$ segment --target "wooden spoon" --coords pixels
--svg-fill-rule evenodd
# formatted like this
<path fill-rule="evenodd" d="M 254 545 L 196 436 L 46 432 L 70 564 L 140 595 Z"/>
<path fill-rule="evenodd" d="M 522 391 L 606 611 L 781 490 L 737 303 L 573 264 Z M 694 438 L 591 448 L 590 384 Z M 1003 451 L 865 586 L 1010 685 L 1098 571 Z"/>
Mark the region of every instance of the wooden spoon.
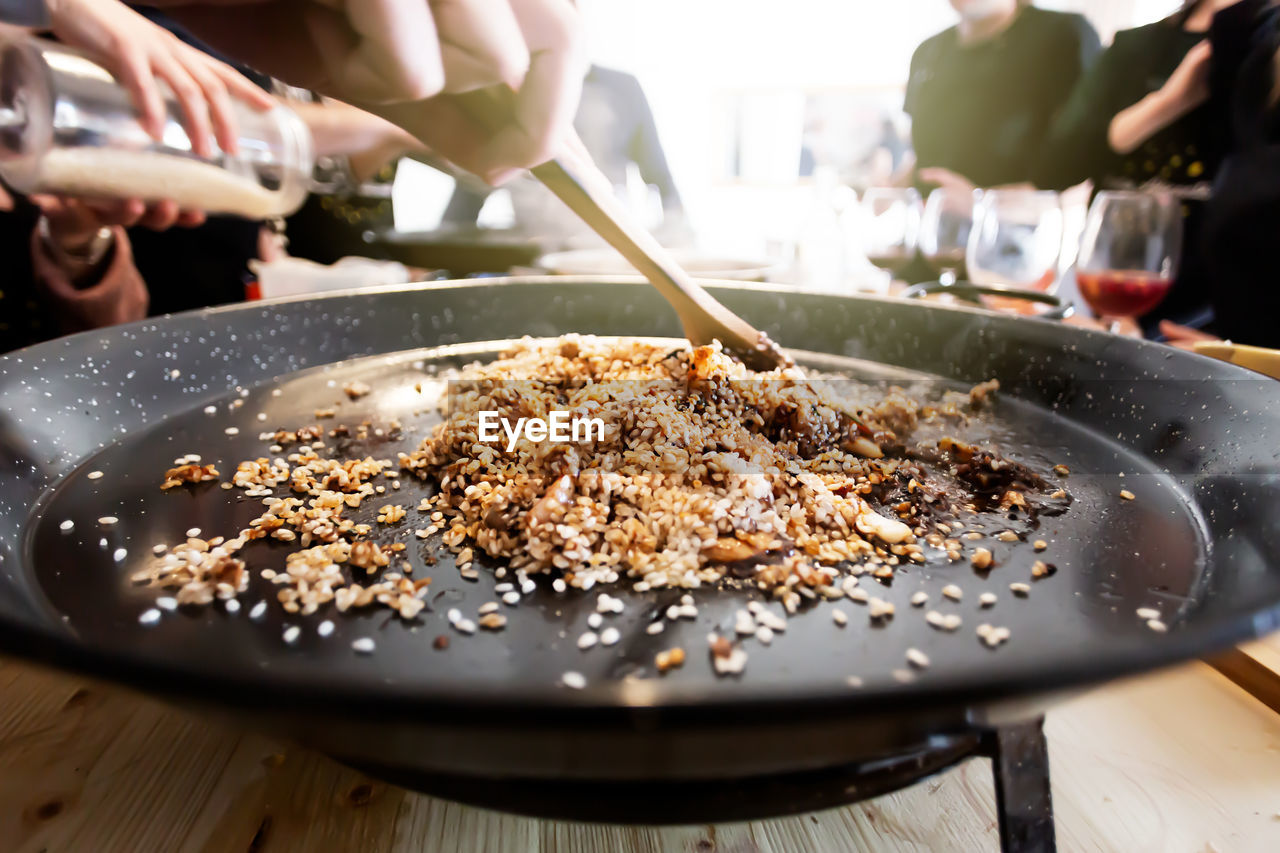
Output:
<path fill-rule="evenodd" d="M 794 364 L 769 337 L 729 310 L 696 283 L 646 229 L 638 226 L 614 194 L 609 180 L 603 175 L 575 134 L 554 159 L 531 169 L 531 173 L 653 284 L 674 308 L 681 321 L 685 335 L 694 346 L 707 345 L 716 340 L 753 370 L 768 370 Z M 508 87 L 496 86 L 454 96 L 471 117 L 489 127 L 499 127 L 514 121 L 513 94 Z"/>

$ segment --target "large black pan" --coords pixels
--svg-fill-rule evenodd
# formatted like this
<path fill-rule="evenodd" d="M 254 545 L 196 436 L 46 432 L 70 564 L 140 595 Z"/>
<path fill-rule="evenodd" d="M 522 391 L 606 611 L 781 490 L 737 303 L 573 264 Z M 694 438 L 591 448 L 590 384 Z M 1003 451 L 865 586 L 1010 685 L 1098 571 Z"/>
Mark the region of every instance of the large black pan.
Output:
<path fill-rule="evenodd" d="M 159 492 L 159 475 L 173 458 L 194 451 L 226 472 L 240 459 L 263 453 L 260 429 L 306 424 L 348 378 L 361 377 L 380 390 L 343 410 L 342 417 L 408 415 L 421 359 L 458 362 L 493 350 L 480 342 L 572 332 L 673 336 L 677 321 L 652 289 L 638 283 L 533 279 L 408 287 L 184 314 L 56 341 L 0 359 L 5 485 L 0 500 L 0 642 L 6 651 L 145 689 L 181 703 L 230 712 L 249 723 L 287 733 L 352 763 L 459 798 L 559 814 L 628 820 L 741 816 L 732 788 L 705 784 L 846 767 L 890 753 L 931 748 L 941 762 L 984 725 L 1035 714 L 1064 692 L 1208 652 L 1280 626 L 1280 383 L 1163 347 L 1058 325 L 958 308 L 804 294 L 760 286 L 716 286 L 716 295 L 784 345 L 891 367 L 841 362 L 874 375 L 910 378 L 915 370 L 966 383 L 997 377 L 1004 388 L 997 414 L 1013 430 L 1006 449 L 1041 466 L 1067 463 L 1074 505 L 1038 530 L 1059 573 L 1016 600 L 1007 584 L 1027 580 L 1034 555 L 1028 543 L 994 543 L 998 567 L 984 578 L 962 563 L 907 570 L 879 594 L 897 604 L 898 617 L 876 628 L 850 603 L 851 625 L 837 629 L 826 607 L 802 613 L 768 649 L 753 643 L 741 678 L 715 678 L 705 657 L 707 631 L 728 625 L 743 596 L 703 590 L 698 617 L 653 638 L 643 628 L 669 595 L 625 593 L 619 646 L 582 653 L 575 645 L 596 596 L 542 590 L 511 610 L 505 632 L 453 638 L 446 652 L 431 648 L 451 605 L 470 611 L 494 597 L 492 576 L 465 583 L 448 560 L 417 570 L 434 576 L 432 610 L 411 628 L 381 613 L 339 617 L 333 637 L 321 638 L 309 622 L 297 644 L 285 645 L 278 609 L 259 622 L 218 608 L 168 615 L 152 628 L 138 624 L 153 595 L 125 582 L 157 542 L 177 542 L 188 527 L 232 533 L 254 514 L 256 502 L 213 487 Z M 906 600 L 920 588 L 938 605 L 941 586 L 954 581 L 966 590 L 959 633 L 936 632 Z M 623 783 L 608 809 L 567 798 L 548 782 Z M 684 668 L 655 678 L 652 654 L 675 644 L 691 652 Z M 983 620 L 1010 627 L 1013 640 L 994 652 L 980 645 L 973 630 Z M 908 682 L 895 675 L 909 646 L 928 653 L 933 666 Z M 1159 609 L 1170 630 L 1158 634 L 1134 613 L 1140 606 Z M 278 564 L 285 550 L 262 546 L 250 555 L 258 566 Z M 586 675 L 587 688 L 576 692 L 557 683 L 567 669 Z M 349 643 L 361 635 L 377 638 L 376 654 L 356 656 Z M 993 611 L 978 611 L 977 596 L 988 589 L 1001 596 Z M 416 444 L 420 431 L 382 449 Z M 683 806 L 659 795 L 679 790 Z M 834 789 L 831 800 L 863 793 Z"/>

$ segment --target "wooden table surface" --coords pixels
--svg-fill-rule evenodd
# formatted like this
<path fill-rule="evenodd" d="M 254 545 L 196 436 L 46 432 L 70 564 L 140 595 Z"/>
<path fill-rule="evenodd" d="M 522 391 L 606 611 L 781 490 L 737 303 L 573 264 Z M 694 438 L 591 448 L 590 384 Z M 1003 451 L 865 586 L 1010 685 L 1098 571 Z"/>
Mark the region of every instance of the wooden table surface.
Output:
<path fill-rule="evenodd" d="M 802 817 L 738 824 L 653 828 L 573 824 L 515 817 L 454 804 L 378 783 L 307 750 L 226 726 L 124 691 L 0 658 L 0 848 L 6 851 L 570 851 L 741 853 L 753 851 L 998 850 L 990 762 L 978 758 L 904 791 L 866 803 Z M 1280 716 L 1204 664 L 1198 663 L 1095 691 L 1054 710 L 1047 721 L 1059 847 L 1065 851 L 1280 851 Z"/>

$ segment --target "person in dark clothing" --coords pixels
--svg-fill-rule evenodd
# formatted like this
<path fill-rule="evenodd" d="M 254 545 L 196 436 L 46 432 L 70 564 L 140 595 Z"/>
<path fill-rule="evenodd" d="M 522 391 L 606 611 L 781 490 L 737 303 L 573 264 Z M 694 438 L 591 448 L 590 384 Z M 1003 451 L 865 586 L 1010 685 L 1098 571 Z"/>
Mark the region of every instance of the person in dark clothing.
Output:
<path fill-rule="evenodd" d="M 951 0 L 962 21 L 922 43 L 913 55 L 904 108 L 913 119 L 912 136 L 919 171 L 924 181 L 951 183 L 939 174 L 982 188 L 1029 182 L 1041 143 L 1055 116 L 1101 47 L 1098 34 L 1082 16 L 1041 10 L 1014 0 Z"/>
<path fill-rule="evenodd" d="M 664 154 L 650 107 L 638 80 L 625 72 L 591 65 L 584 80 L 582 94 L 574 121 L 574 127 L 592 157 L 615 186 L 625 184 L 628 165 L 636 164 L 644 181 L 657 187 L 667 219 L 683 219 L 683 206 Z M 445 223 L 464 225 L 474 224 L 488 194 L 459 186 L 451 198 L 444 215 Z"/>
<path fill-rule="evenodd" d="M 1121 32 L 1078 85 L 1050 131 L 1035 169 L 1034 182 L 1042 188 L 1060 189 L 1090 180 L 1096 190 L 1151 186 L 1172 187 L 1184 197 L 1185 231 L 1179 276 L 1167 299 L 1141 321 L 1149 333 L 1162 318 L 1197 327 L 1211 324 L 1210 284 L 1204 260 L 1203 200 L 1219 170 L 1224 153 L 1219 106 L 1209 100 L 1212 51 L 1208 39 L 1209 30 L 1235 18 L 1253 17 L 1266 0 L 1192 0 L 1176 15 L 1153 24 Z"/>
<path fill-rule="evenodd" d="M 1278 285 L 1276 240 L 1280 232 L 1280 108 L 1277 104 L 1280 82 L 1277 78 L 1277 59 L 1280 55 L 1280 8 L 1254 8 L 1251 15 L 1220 16 L 1214 21 L 1211 37 L 1215 65 L 1211 78 L 1211 103 L 1225 105 L 1226 154 L 1209 200 L 1205 205 L 1203 228 L 1206 266 L 1214 284 L 1210 293 L 1217 333 L 1238 343 L 1280 348 L 1280 289 Z"/>

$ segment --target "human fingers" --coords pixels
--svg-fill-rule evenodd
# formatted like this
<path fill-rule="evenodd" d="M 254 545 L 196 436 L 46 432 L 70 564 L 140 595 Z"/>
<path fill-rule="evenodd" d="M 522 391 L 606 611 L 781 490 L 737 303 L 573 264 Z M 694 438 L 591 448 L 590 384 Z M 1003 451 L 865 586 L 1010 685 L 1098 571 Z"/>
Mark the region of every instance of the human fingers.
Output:
<path fill-rule="evenodd" d="M 139 220 L 139 224 L 156 231 L 163 231 L 175 225 L 179 219 L 180 212 L 177 203 L 171 200 L 162 200 L 151 204 Z"/>
<path fill-rule="evenodd" d="M 139 113 L 139 121 L 148 134 L 158 140 L 163 133 L 166 117 L 164 101 L 159 89 L 151 63 L 144 49 L 137 42 L 124 45 L 122 52 L 109 64 L 116 79 L 129 94 Z"/>
<path fill-rule="evenodd" d="M 438 34 L 445 78 L 443 92 L 458 93 L 503 83 L 515 90 L 521 86 L 530 64 L 530 49 L 509 0 L 432 0 L 430 5 Z"/>
<path fill-rule="evenodd" d="M 185 120 L 185 125 L 193 152 L 199 156 L 206 157 L 212 156 L 212 135 L 211 108 L 200 85 L 192 74 L 177 58 L 174 53 L 161 49 L 152 55 L 151 62 L 156 75 L 167 83 L 179 105 Z"/>

